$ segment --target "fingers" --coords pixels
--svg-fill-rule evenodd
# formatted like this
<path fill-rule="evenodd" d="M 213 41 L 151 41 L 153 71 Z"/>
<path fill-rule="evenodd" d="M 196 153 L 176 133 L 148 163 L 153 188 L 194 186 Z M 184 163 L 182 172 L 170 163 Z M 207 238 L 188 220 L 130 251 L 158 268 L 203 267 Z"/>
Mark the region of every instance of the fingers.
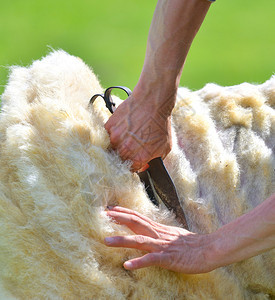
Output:
<path fill-rule="evenodd" d="M 117 222 L 122 225 L 126 226 L 130 229 L 136 234 L 138 234 L 148 236 L 154 238 L 159 238 L 159 234 L 157 232 L 151 224 L 145 220 L 137 216 L 137 215 L 120 212 L 114 211 L 109 211 L 105 213 L 112 218 Z"/>
<path fill-rule="evenodd" d="M 142 149 L 143 147 L 135 140 L 126 135 L 130 135 L 126 133 L 122 134 L 120 127 L 113 127 L 113 123 L 110 118 L 104 126 L 108 133 L 110 137 L 110 142 L 112 149 L 117 151 L 123 161 L 129 160 L 132 162 L 131 171 L 135 172 L 143 168 L 150 159 L 150 158 Z"/>
<path fill-rule="evenodd" d="M 136 216 L 147 223 L 147 226 L 149 226 L 154 229 L 154 230 L 158 235 L 159 236 L 163 237 L 167 235 L 175 236 L 179 235 L 178 228 L 171 226 L 164 225 L 156 222 L 145 216 L 133 210 L 119 206 L 109 207 L 109 211 L 106 211 L 107 215 L 111 216 L 112 213 L 109 212 L 114 211 L 124 213 L 130 215 Z M 115 217 L 117 215 L 114 215 L 114 219 L 117 221 Z M 125 225 L 129 227 L 127 224 L 123 223 L 123 225 Z M 130 228 L 134 233 L 135 231 Z M 172 228 L 175 232 L 171 231 Z M 153 236 L 152 236 L 148 234 L 148 236 L 155 237 Z M 133 220 L 134 223 L 137 220 Z M 130 219 L 129 222 L 131 222 Z M 137 233 L 140 234 L 142 233 Z"/>
<path fill-rule="evenodd" d="M 104 239 L 107 246 L 118 247 L 133 248 L 151 252 L 141 257 L 135 258 L 124 263 L 124 268 L 130 270 L 138 269 L 147 267 L 152 266 L 157 266 L 165 268 L 169 268 L 171 261 L 169 253 L 162 252 L 163 245 L 162 245 L 156 240 L 149 237 L 139 236 L 127 236 L 121 237 L 113 237 Z"/>
<path fill-rule="evenodd" d="M 131 166 L 131 171 L 134 172 L 135 172 L 143 168 L 150 159 L 148 157 L 148 161 L 146 158 L 147 157 L 142 154 L 142 150 L 141 148 L 137 143 L 136 147 L 132 150 L 124 144 L 122 144 L 122 146 L 117 148 L 117 150 L 119 154 L 123 161 L 131 161 L 132 165 Z M 131 145 L 134 146 L 134 144 Z"/>
<path fill-rule="evenodd" d="M 128 270 L 131 270 L 143 268 L 151 266 L 157 266 L 161 267 L 166 268 L 169 266 L 169 255 L 164 253 L 149 253 L 145 255 L 144 256 L 127 261 L 124 264 L 124 268 Z"/>
<path fill-rule="evenodd" d="M 109 207 L 109 211 L 106 212 L 107 215 L 111 217 L 120 224 L 125 225 L 132 230 L 135 234 L 141 234 L 155 238 L 164 238 L 169 239 L 174 236 L 178 236 L 180 232 L 179 232 L 178 228 L 165 225 L 158 223 L 143 215 L 133 210 L 122 207 L 116 206 L 114 207 Z"/>
<path fill-rule="evenodd" d="M 148 163 L 147 165 L 146 163 L 143 167 L 138 170 L 138 172 L 142 172 L 148 169 L 149 167 Z"/>
<path fill-rule="evenodd" d="M 159 241 L 153 238 L 145 236 L 140 235 L 136 235 L 134 236 L 119 236 L 109 237 L 105 238 L 104 243 L 105 241 L 106 246 L 117 247 L 133 248 L 146 251 L 151 252 L 159 251 L 161 247 Z"/>
<path fill-rule="evenodd" d="M 121 135 L 119 131 L 119 129 L 113 129 L 112 131 L 112 121 L 110 118 L 104 126 L 109 135 L 110 139 L 110 144 L 113 150 L 116 150 L 118 146 L 121 142 Z"/>
<path fill-rule="evenodd" d="M 110 118 L 104 125 L 105 130 L 110 134 L 110 130 L 112 125 L 111 124 Z"/>
<path fill-rule="evenodd" d="M 138 162 L 133 162 L 132 167 L 131 165 L 131 170 L 132 172 L 136 172 L 140 170 L 141 169 L 145 168 L 146 170 L 146 162 L 145 164 Z"/>
<path fill-rule="evenodd" d="M 126 136 L 121 139 L 116 148 L 120 156 L 124 161 L 129 160 L 132 162 L 132 171 L 137 171 L 145 167 L 148 161 L 152 159 L 151 154 L 146 147 L 145 142 L 137 138 L 133 138 L 130 131 L 124 135 Z"/>
<path fill-rule="evenodd" d="M 119 212 L 127 214 L 136 216 L 141 219 L 147 222 L 152 225 L 154 225 L 158 224 L 149 218 L 141 214 L 136 211 L 123 207 L 117 206 L 113 206 L 115 207 L 109 207 L 109 211 L 106 213 L 108 214 L 113 211 Z"/>
<path fill-rule="evenodd" d="M 122 160 L 127 161 L 132 161 L 132 171 L 137 171 L 143 168 L 151 160 L 155 157 L 165 157 L 169 152 L 171 148 L 171 123 L 168 119 L 155 121 L 155 115 L 153 111 L 151 116 L 149 108 L 149 111 L 136 104 L 132 96 L 130 97 L 120 105 L 104 126 L 110 137 L 110 141 L 112 148 L 118 152 Z"/>

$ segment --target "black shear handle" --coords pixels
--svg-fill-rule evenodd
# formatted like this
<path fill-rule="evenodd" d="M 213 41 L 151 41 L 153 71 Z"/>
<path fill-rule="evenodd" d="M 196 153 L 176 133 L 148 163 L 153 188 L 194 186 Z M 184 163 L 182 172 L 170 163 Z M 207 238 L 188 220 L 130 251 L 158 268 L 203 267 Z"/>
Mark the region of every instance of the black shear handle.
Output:
<path fill-rule="evenodd" d="M 110 87 L 105 90 L 104 94 L 95 94 L 90 100 L 89 104 L 93 104 L 97 97 L 99 96 L 103 98 L 105 102 L 106 106 L 112 114 L 114 111 L 115 104 L 113 101 L 111 95 L 112 90 L 115 89 L 121 89 L 126 92 L 126 93 L 129 97 L 132 93 L 132 91 L 128 88 L 124 86 L 112 86 L 114 87 Z"/>

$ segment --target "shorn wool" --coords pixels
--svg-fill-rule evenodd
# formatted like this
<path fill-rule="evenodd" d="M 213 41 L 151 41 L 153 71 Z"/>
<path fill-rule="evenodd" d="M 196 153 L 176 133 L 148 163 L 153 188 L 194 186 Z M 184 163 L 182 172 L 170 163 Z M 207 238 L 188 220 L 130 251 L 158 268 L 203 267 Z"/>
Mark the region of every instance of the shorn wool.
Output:
<path fill-rule="evenodd" d="M 129 162 L 123 162 L 115 152 L 110 150 L 110 141 L 104 125 L 110 115 L 102 100 L 98 99 L 92 106 L 88 107 L 90 96 L 103 91 L 95 75 L 81 60 L 62 51 L 56 51 L 27 67 L 13 67 L 2 100 L 0 122 L 0 299 L 193 299 L 275 299 L 275 254 L 274 250 L 244 261 L 200 275 L 186 275 L 154 267 L 131 271 L 125 270 L 122 265 L 124 261 L 142 254 L 139 250 L 106 247 L 102 241 L 108 236 L 130 234 L 128 229 L 112 222 L 103 212 L 107 205 L 119 205 L 133 209 L 161 223 L 179 225 L 165 207 L 157 208 L 151 203 L 137 175 L 130 172 Z M 193 92 L 184 88 L 179 89 L 177 102 L 173 112 L 173 149 L 165 160 L 165 164 L 175 183 L 191 231 L 199 233 L 210 233 L 253 208 L 270 196 L 275 189 L 274 167 L 275 123 L 275 76 L 262 85 L 254 85 L 246 83 L 231 87 L 223 87 L 213 84 L 206 85 L 203 89 Z"/>

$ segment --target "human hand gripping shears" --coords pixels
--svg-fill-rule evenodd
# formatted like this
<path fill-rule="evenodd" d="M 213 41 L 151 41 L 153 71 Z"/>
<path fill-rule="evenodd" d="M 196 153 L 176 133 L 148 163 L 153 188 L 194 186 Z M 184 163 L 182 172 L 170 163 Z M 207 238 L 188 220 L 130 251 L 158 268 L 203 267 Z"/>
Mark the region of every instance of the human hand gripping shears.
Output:
<path fill-rule="evenodd" d="M 188 228 L 185 215 L 180 203 L 175 186 L 165 166 L 161 157 L 157 157 L 148 162 L 149 167 L 144 171 L 137 173 L 144 185 L 146 190 L 147 194 L 152 202 L 158 207 L 160 199 L 165 205 L 168 209 L 173 211 L 178 221 L 182 224 L 185 229 L 189 229 Z M 90 100 L 89 105 L 92 105 L 97 98 L 97 97 L 101 97 L 105 102 L 106 106 L 112 114 L 114 113 L 116 105 L 111 96 L 113 89 L 120 89 L 124 91 L 129 97 L 132 93 L 130 89 L 124 86 L 112 86 L 105 90 L 104 94 L 95 94 Z"/>

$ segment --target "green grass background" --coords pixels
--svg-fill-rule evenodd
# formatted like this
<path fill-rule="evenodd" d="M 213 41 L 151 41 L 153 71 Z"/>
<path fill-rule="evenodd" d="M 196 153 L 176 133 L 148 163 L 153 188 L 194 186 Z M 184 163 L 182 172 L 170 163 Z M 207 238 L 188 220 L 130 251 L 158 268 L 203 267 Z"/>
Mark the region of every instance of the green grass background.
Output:
<path fill-rule="evenodd" d="M 132 89 L 137 81 L 142 67 L 146 46 L 147 35 L 157 0 L 43 0 L 0 0 L 0 94 L 2 93 L 8 77 L 8 65 L 29 65 L 32 61 L 40 58 L 49 52 L 49 46 L 55 49 L 61 48 L 68 52 L 81 58 L 94 69 L 104 87 L 112 85 L 126 85 Z M 194 89 L 200 88 L 208 82 L 215 82 L 222 85 L 233 85 L 246 81 L 256 83 L 261 83 L 268 79 L 275 71 L 275 59 L 274 55 L 275 45 L 275 0 L 217 0 L 212 6 L 190 50 L 181 80 L 181 85 Z"/>

